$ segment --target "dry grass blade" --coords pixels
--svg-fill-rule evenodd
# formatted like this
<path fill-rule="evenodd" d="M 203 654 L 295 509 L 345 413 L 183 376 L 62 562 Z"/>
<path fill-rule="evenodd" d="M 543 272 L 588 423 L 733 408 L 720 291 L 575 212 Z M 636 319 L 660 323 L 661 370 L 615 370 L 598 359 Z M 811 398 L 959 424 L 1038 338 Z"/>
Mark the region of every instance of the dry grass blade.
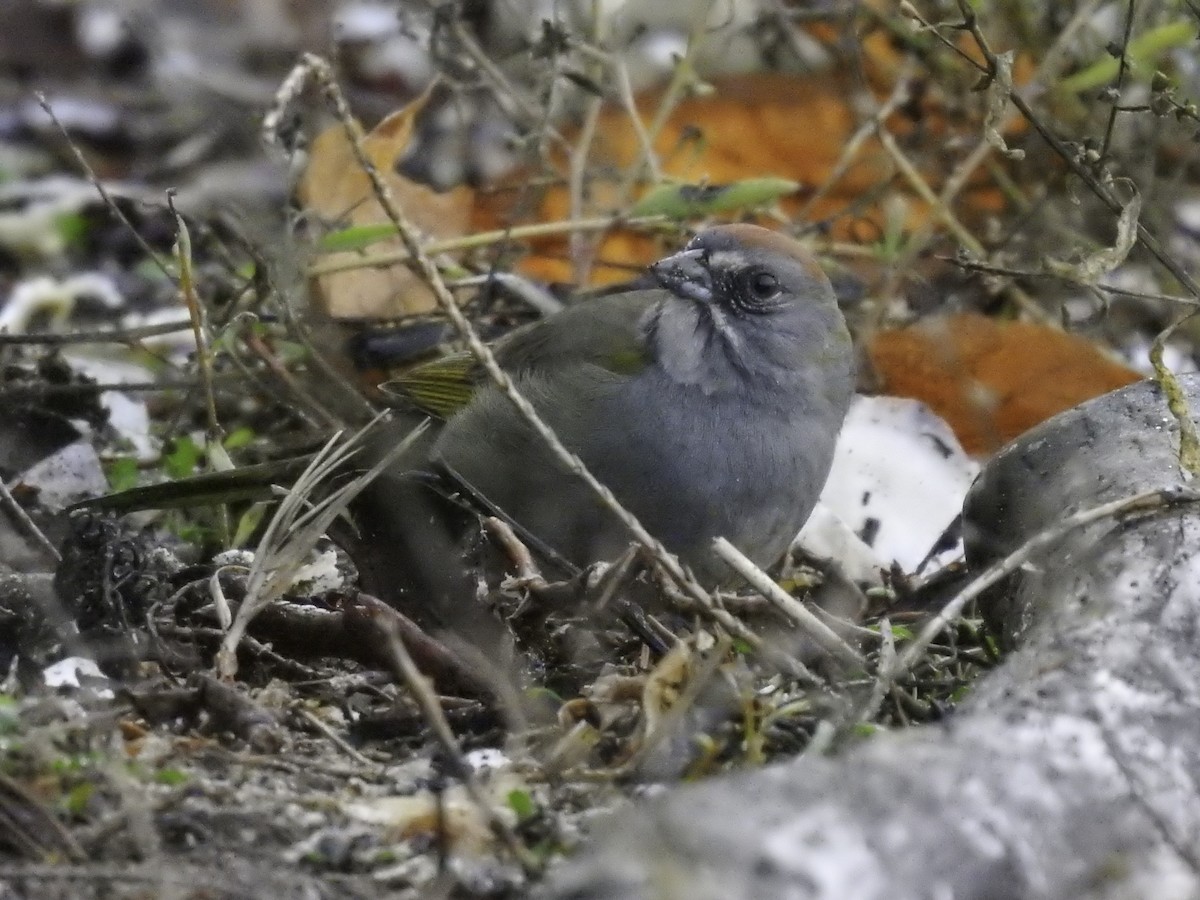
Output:
<path fill-rule="evenodd" d="M 701 652 L 696 640 L 690 645 L 680 641 L 647 678 L 647 683 L 642 695 L 643 732 L 636 750 L 613 774 L 618 777 L 633 775 L 651 759 L 656 748 L 675 733 L 690 711 L 695 707 L 703 692 L 728 656 L 733 644 L 729 636 L 721 636 Z M 679 688 L 673 683 L 677 675 L 662 673 L 682 669 L 686 674 L 682 689 L 665 710 L 656 708 L 662 703 L 664 693 L 671 693 L 664 688 Z"/>
<path fill-rule="evenodd" d="M 818 645 L 832 656 L 852 666 L 861 667 L 866 663 L 863 657 L 801 603 L 781 588 L 765 573 L 726 539 L 718 537 L 713 544 L 713 551 L 736 572 L 795 624 L 805 631 Z"/>
<path fill-rule="evenodd" d="M 425 246 L 425 252 L 431 256 L 458 251 L 479 249 L 523 239 L 593 231 L 604 232 L 616 227 L 656 229 L 669 232 L 677 230 L 677 225 L 662 215 L 631 217 L 612 215 L 577 220 L 544 222 L 476 233 L 456 238 L 430 240 Z M 359 258 L 344 260 L 325 260 L 312 264 L 308 269 L 308 274 L 314 277 L 354 269 L 373 266 L 386 266 L 409 262 L 413 257 L 409 250 L 364 252 Z"/>
<path fill-rule="evenodd" d="M 222 677 L 232 678 L 237 672 L 236 652 L 238 644 L 251 620 L 266 605 L 279 597 L 289 586 L 295 571 L 321 536 L 354 498 L 407 451 L 428 426 L 423 424 L 415 428 L 369 470 L 315 503 L 310 502 L 313 491 L 360 449 L 364 436 L 384 418 L 380 416 L 344 441 L 340 432 L 327 442 L 282 500 L 258 544 L 248 580 L 245 598 L 217 654 L 217 670 Z"/>

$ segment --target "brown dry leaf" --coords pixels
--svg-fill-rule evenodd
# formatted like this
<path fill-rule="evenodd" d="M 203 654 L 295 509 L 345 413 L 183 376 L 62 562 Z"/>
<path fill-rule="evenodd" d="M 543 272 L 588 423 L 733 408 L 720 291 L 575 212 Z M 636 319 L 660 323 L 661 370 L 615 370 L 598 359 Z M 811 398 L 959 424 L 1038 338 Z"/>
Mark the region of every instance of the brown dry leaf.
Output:
<path fill-rule="evenodd" d="M 895 22 L 894 4 L 885 0 L 867 0 L 875 12 L 858 35 L 855 73 L 839 70 L 800 75 L 767 72 L 713 80 L 711 94 L 687 98 L 674 109 L 654 143 L 664 174 L 672 179 L 715 186 L 754 178 L 775 177 L 800 182 L 803 190 L 779 204 L 790 217 L 803 212 L 810 221 L 828 221 L 830 238 L 867 244 L 880 239 L 894 209 L 904 209 L 903 227 L 911 230 L 929 221 L 929 208 L 895 172 L 895 165 L 873 134 L 864 141 L 849 168 L 809 210 L 805 205 L 815 190 L 825 187 L 862 120 L 848 103 L 867 86 L 881 103 L 905 75 L 908 56 L 884 22 Z M 918 81 L 909 101 L 887 120 L 886 126 L 902 144 L 912 136 L 911 160 L 935 192 L 982 134 L 983 112 L 945 103 L 937 87 Z M 641 143 L 625 109 L 613 104 L 601 112 L 589 156 L 590 172 L 613 171 L 619 178 L 640 155 Z M 605 236 L 590 278 L 599 284 L 628 278 L 665 249 L 653 236 L 617 229 Z M 953 212 L 967 225 L 1003 209 L 1007 200 L 983 167 L 976 169 L 953 205 Z M 550 281 L 571 280 L 574 274 L 566 239 L 547 238 L 531 244 L 535 255 L 521 263 L 525 274 Z M 475 228 L 485 230 L 517 224 L 511 210 L 527 207 L 529 186 L 516 182 L 515 188 L 480 198 Z M 616 213 L 615 182 L 593 177 L 587 184 L 585 216 Z M 565 186 L 547 190 L 533 221 L 546 222 L 570 218 L 570 196 Z M 846 36 L 843 23 L 811 23 L 805 27 L 812 38 L 833 48 L 835 59 Z M 661 103 L 661 90 L 635 99 L 641 121 L 651 123 Z M 1016 86 L 1027 83 L 1036 67 L 1028 54 L 1017 54 L 1011 78 Z M 997 131 L 1008 141 L 1029 130 L 1020 117 L 1012 117 Z M 964 33 L 959 40 L 968 49 L 974 41 Z M 890 202 L 898 194 L 907 200 L 902 207 Z M 560 158 L 559 172 L 568 169 Z"/>
<path fill-rule="evenodd" d="M 409 795 L 389 795 L 365 798 L 360 802 L 349 803 L 344 808 L 345 813 L 353 819 L 386 828 L 390 840 L 411 840 L 417 838 L 444 840 L 456 853 L 476 855 L 494 851 L 495 837 L 487 816 L 464 786 L 459 783 L 437 793 L 423 789 Z M 480 789 L 493 814 L 504 820 L 510 828 L 518 823 L 508 798 L 516 791 L 526 793 L 529 786 L 510 769 L 502 768 L 477 776 Z"/>
<path fill-rule="evenodd" d="M 906 328 L 880 332 L 869 344 L 868 353 L 880 382 L 880 392 L 924 401 L 949 423 L 967 451 L 976 454 L 989 452 L 1046 419 L 1081 402 L 1141 379 L 1140 374 L 1108 358 L 1099 348 L 1083 338 L 1038 324 L 1000 321 L 971 313 L 927 320 Z"/>
<path fill-rule="evenodd" d="M 416 117 L 428 99 L 428 93 L 382 120 L 364 139 L 364 149 L 407 217 L 426 237 L 449 238 L 463 235 L 470 225 L 473 191 L 463 186 L 442 194 L 398 174 L 394 168 L 409 146 Z M 388 217 L 374 196 L 369 176 L 360 168 L 343 126 L 339 123 L 319 134 L 312 144 L 309 162 L 298 187 L 299 199 L 305 208 L 334 228 L 388 223 Z M 403 264 L 382 268 L 356 268 L 316 277 L 315 290 L 324 311 L 333 318 L 388 317 L 431 310 L 437 306 L 431 291 Z M 375 254 L 404 250 L 398 237 L 372 243 L 365 252 Z M 321 262 L 333 263 L 358 257 L 357 250 L 328 254 Z"/>
<path fill-rule="evenodd" d="M 685 99 L 673 111 L 653 144 L 665 176 L 682 181 L 718 185 L 771 176 L 800 182 L 802 191 L 780 203 L 786 214 L 796 215 L 812 193 L 830 179 L 860 122 L 845 100 L 858 88 L 846 76 L 836 73 L 802 76 L 774 73 L 760 73 L 716 80 L 712 94 Z M 899 193 L 908 197 L 905 226 L 911 230 L 927 221 L 928 209 L 894 173 L 893 163 L 874 136 L 867 139 L 837 183 L 806 212 L 812 220 L 830 219 L 830 237 L 858 242 L 878 241 L 886 217 L 883 207 L 887 197 Z M 614 105 L 601 112 L 590 154 L 592 169 L 624 173 L 640 157 L 641 145 L 627 111 Z M 662 249 L 652 237 L 616 230 L 603 241 L 593 279 L 599 283 L 620 280 L 654 259 Z M 526 274 L 548 280 L 569 280 L 572 274 L 565 239 L 549 238 L 534 242 L 535 255 L 522 268 Z M 993 186 L 977 178 L 964 189 L 960 202 L 976 215 L 1003 208 L 1003 194 Z M 498 227 L 506 221 L 505 207 L 513 204 L 513 191 L 504 191 L 482 201 L 476 217 L 477 229 Z M 589 215 L 615 213 L 617 182 L 594 179 L 588 186 Z M 570 194 L 564 186 L 547 189 L 537 217 L 540 222 L 570 218 Z M 925 146 L 938 146 L 952 125 L 934 109 L 921 110 L 920 121 Z M 652 93 L 636 100 L 641 120 L 650 122 L 661 99 Z M 902 135 L 914 127 L 911 120 L 897 114 L 888 124 L 895 134 Z M 935 191 L 947 173 L 939 170 L 925 174 Z"/>

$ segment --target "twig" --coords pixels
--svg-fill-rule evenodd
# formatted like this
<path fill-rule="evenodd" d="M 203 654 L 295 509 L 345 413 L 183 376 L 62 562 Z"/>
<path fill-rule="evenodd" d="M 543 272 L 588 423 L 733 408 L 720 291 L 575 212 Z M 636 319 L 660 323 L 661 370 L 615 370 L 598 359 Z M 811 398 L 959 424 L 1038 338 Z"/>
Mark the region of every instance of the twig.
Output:
<path fill-rule="evenodd" d="M 285 144 L 281 137 L 281 131 L 288 111 L 306 87 L 310 74 L 303 64 L 293 67 L 275 92 L 274 101 L 264 115 L 261 130 L 263 141 L 268 147 L 281 147 Z"/>
<path fill-rule="evenodd" d="M 1019 92 L 1010 90 L 1009 99 L 1023 116 L 1067 166 L 1114 215 L 1120 216 L 1124 208 L 1120 202 L 1088 167 L 1082 163 L 1036 114 Z M 1162 245 L 1140 220 L 1136 224 L 1139 243 L 1190 293 L 1200 300 L 1200 286 L 1190 274 Z M 958 0 L 958 5 L 964 20 L 962 28 L 970 33 L 988 65 L 984 70 L 989 75 L 997 71 L 997 56 L 979 27 L 977 18 L 967 0 Z"/>
<path fill-rule="evenodd" d="M 913 667 L 940 633 L 960 616 L 964 607 L 990 587 L 1024 566 L 1033 556 L 1061 540 L 1072 531 L 1095 522 L 1136 512 L 1151 512 L 1179 504 L 1200 502 L 1200 492 L 1180 487 L 1174 487 L 1150 491 L 1104 503 L 1068 516 L 1033 536 L 1003 559 L 990 566 L 948 602 L 903 652 L 885 675 L 889 681 L 894 681 Z"/>
<path fill-rule="evenodd" d="M 1001 266 L 959 257 L 939 256 L 934 258 L 966 270 L 1012 278 L 1035 279 L 1052 279 L 1065 281 L 1071 284 L 1077 284 L 1076 280 L 1057 272 L 1041 270 L 1027 270 Z M 1118 296 L 1172 303 L 1194 307 L 1200 304 L 1200 299 L 1157 292 L 1139 291 L 1099 282 L 1088 285 L 1089 288 Z"/>
<path fill-rule="evenodd" d="M 701 0 L 694 4 L 685 54 L 677 61 L 669 83 L 663 93 L 653 120 L 646 132 L 646 141 L 643 145 L 644 150 L 628 169 L 617 189 L 615 207 L 620 210 L 628 202 L 634 187 L 642 177 L 643 168 L 648 168 L 654 144 L 683 95 L 697 81 L 693 61 L 706 37 L 707 20 L 715 0 Z"/>
<path fill-rule="evenodd" d="M 425 252 L 431 256 L 463 250 L 480 248 L 522 239 L 590 231 L 604 231 L 619 226 L 627 228 L 656 227 L 673 232 L 679 227 L 662 215 L 625 218 L 617 215 L 570 221 L 546 222 L 478 233 L 454 238 L 430 241 L 425 246 Z M 412 255 L 405 249 L 365 255 L 357 259 L 329 261 L 310 266 L 306 274 L 312 277 L 358 268 L 387 266 L 411 261 Z"/>
<path fill-rule="evenodd" d="M 202 672 L 194 672 L 189 676 L 188 684 L 197 691 L 199 702 L 210 715 L 217 728 L 229 730 L 259 752 L 277 752 L 282 746 L 283 740 L 278 721 L 274 714 L 254 702 L 235 688 Z"/>
<path fill-rule="evenodd" d="M 689 710 L 694 707 L 704 688 L 708 685 L 720 666 L 727 658 L 732 642 L 727 636 L 717 639 L 714 645 L 702 653 L 692 648 L 691 655 L 698 665 L 693 665 L 683 690 L 663 715 L 652 718 L 646 717 L 646 731 L 640 744 L 623 764 L 614 772 L 614 776 L 619 777 L 635 773 L 645 762 L 655 748 L 670 736 Z M 648 677 L 653 680 L 655 673 L 651 673 Z M 649 706 L 643 702 L 644 709 Z"/>
<path fill-rule="evenodd" d="M 514 104 L 521 114 L 513 118 L 523 118 L 527 125 L 539 125 L 541 133 L 565 147 L 569 144 L 560 133 L 543 121 L 542 111 L 521 89 L 514 84 L 486 53 L 472 34 L 463 25 L 461 18 L 456 16 L 451 27 L 455 37 L 466 53 L 492 83 L 493 93 L 503 106 L 509 106 L 509 114 Z M 321 59 L 325 75 L 331 74 L 326 61 Z M 512 103 L 505 103 L 503 98 L 508 98 Z"/>
<path fill-rule="evenodd" d="M 34 92 L 35 99 L 64 137 L 75 161 L 90 182 L 96 189 L 105 204 L 123 224 L 149 259 L 169 281 L 173 281 L 175 276 L 132 223 L 110 194 L 78 148 L 67 130 L 60 121 L 42 92 Z"/>
<path fill-rule="evenodd" d="M 519 539 L 510 524 L 497 516 L 487 516 L 482 521 L 483 529 L 502 546 L 516 570 L 513 585 L 534 590 L 544 589 L 547 582 L 536 566 L 529 548 Z"/>
<path fill-rule="evenodd" d="M 127 328 L 98 330 L 83 332 L 50 332 L 15 334 L 0 334 L 0 346 L 11 345 L 58 345 L 96 343 L 133 343 L 146 338 L 175 333 L 187 330 L 192 326 L 190 321 L 181 320 L 176 322 L 168 322 Z"/>
<path fill-rule="evenodd" d="M 934 214 L 950 231 L 961 244 L 977 256 L 986 256 L 983 246 L 966 227 L 961 224 L 951 211 L 932 190 L 927 182 L 899 147 L 887 129 L 879 125 L 876 132 L 884 149 L 892 159 L 902 175 L 923 202 L 928 204 Z"/>
<path fill-rule="evenodd" d="M 982 243 L 958 220 L 946 201 L 935 193 L 918 170 L 905 155 L 886 128 L 880 125 L 877 132 L 881 144 L 920 199 L 929 205 L 934 214 L 948 229 L 964 248 L 981 258 L 987 255 Z M 1040 321 L 1054 324 L 1052 319 L 1023 291 L 1015 285 L 1009 285 L 1008 292 L 1014 301 L 1025 311 Z"/>
<path fill-rule="evenodd" d="M 886 674 L 894 670 L 896 658 L 895 642 L 890 619 L 886 616 L 880 620 L 878 637 L 880 644 L 877 672 L 867 701 L 857 715 L 855 724 L 872 720 L 875 718 L 887 694 L 893 685 L 893 680 Z"/>
<path fill-rule="evenodd" d="M 205 311 L 196 291 L 192 265 L 192 250 L 189 229 L 174 204 L 174 191 L 167 191 L 168 206 L 175 219 L 177 231 L 176 246 L 176 257 L 179 268 L 177 280 L 180 292 L 187 308 L 196 348 L 197 364 L 204 390 L 208 423 L 208 437 L 210 441 L 219 441 L 222 435 L 215 403 L 212 360 L 206 332 Z"/>
<path fill-rule="evenodd" d="M 1117 79 L 1114 88 L 1119 99 L 1128 71 L 1128 50 L 1132 29 L 1136 0 L 1127 0 L 1127 9 L 1122 40 Z M 1110 107 L 1104 136 L 1099 153 L 1101 160 L 1107 156 L 1110 148 L 1119 106 L 1119 102 L 1114 101 Z"/>
<path fill-rule="evenodd" d="M 206 311 L 197 294 L 194 278 L 190 232 L 181 214 L 175 209 L 173 189 L 167 192 L 167 203 L 176 223 L 176 239 L 175 252 L 178 269 L 178 287 L 188 311 L 196 348 L 196 361 L 204 397 L 207 420 L 206 453 L 210 468 L 214 468 L 214 462 L 223 456 L 222 442 L 224 435 L 217 412 L 214 388 L 213 359 L 207 332 Z M 217 513 L 222 542 L 227 545 L 231 541 L 232 529 L 228 507 L 222 504 Z"/>
<path fill-rule="evenodd" d="M 570 154 L 568 179 L 569 199 L 569 215 L 572 221 L 583 217 L 584 189 L 589 156 L 603 102 L 602 97 L 593 97 L 588 105 L 579 137 Z M 586 283 L 597 246 L 594 242 L 583 242 L 582 232 L 572 231 L 569 240 L 569 251 L 573 265 L 573 278 L 576 284 Z"/>
<path fill-rule="evenodd" d="M 987 159 L 991 156 L 995 149 L 986 138 L 980 140 L 973 149 L 959 164 L 946 180 L 939 196 L 942 203 L 948 206 L 952 203 L 965 186 L 971 174 Z M 999 131 L 1006 122 L 996 126 Z"/>
<path fill-rule="evenodd" d="M 60 854 L 75 864 L 87 860 L 87 854 L 72 835 L 42 803 L 19 783 L 6 774 L 0 772 L 0 813 L 5 823 L 4 834 L 8 859 L 11 852 L 23 853 L 34 859 L 48 859 Z"/>
<path fill-rule="evenodd" d="M 713 552 L 767 599 L 774 606 L 808 635 L 823 649 L 831 655 L 857 668 L 866 666 L 863 657 L 801 603 L 785 591 L 764 572 L 725 538 L 720 537 L 713 541 Z"/>
<path fill-rule="evenodd" d="M 900 74 L 890 95 L 867 120 L 862 124 L 845 144 L 831 172 L 815 190 L 794 217 L 796 221 L 807 221 L 814 207 L 837 183 L 846 174 L 862 146 L 869 136 L 877 132 L 896 107 L 908 100 L 910 84 L 910 67 L 906 67 Z"/>
<path fill-rule="evenodd" d="M 365 756 L 334 731 L 330 726 L 310 711 L 305 709 L 297 709 L 296 712 L 307 725 L 322 735 L 341 751 L 356 762 L 363 766 L 379 770 L 385 768 L 377 762 L 371 760 Z"/>
<path fill-rule="evenodd" d="M 543 317 L 554 315 L 565 308 L 565 304 L 544 287 L 521 276 L 496 269 L 483 274 L 447 280 L 447 286 L 453 289 L 501 286 L 534 311 Z"/>
<path fill-rule="evenodd" d="M 653 146 L 653 140 L 638 111 L 626 61 L 623 56 L 611 53 L 593 46 L 583 41 L 572 41 L 572 47 L 580 51 L 584 56 L 598 61 L 611 70 L 617 89 L 616 95 L 629 119 L 630 125 L 638 142 L 644 163 L 649 171 L 649 180 L 656 184 L 662 177 L 656 151 Z"/>
<path fill-rule="evenodd" d="M 252 314 L 242 312 L 240 316 L 244 326 L 241 330 L 242 341 L 245 345 L 290 392 L 318 416 L 328 428 L 337 428 L 343 425 L 343 421 L 318 401 L 282 363 L 255 331 Z"/>
<path fill-rule="evenodd" d="M 442 750 L 454 776 L 459 779 L 468 795 L 484 816 L 491 830 L 526 871 L 532 874 L 540 872 L 540 864 L 488 802 L 475 780 L 472 768 L 466 761 L 429 680 L 420 672 L 394 628 L 390 632 L 389 646 L 394 666 L 411 693 Z"/>
<path fill-rule="evenodd" d="M 618 88 L 618 95 L 630 121 L 631 126 L 638 141 L 644 164 L 648 171 L 649 180 L 653 183 L 660 181 L 662 177 L 660 166 L 653 144 L 654 139 L 646 128 L 638 112 L 628 72 L 628 67 L 623 57 L 613 57 L 612 64 Z"/>
<path fill-rule="evenodd" d="M 467 683 L 481 686 L 480 695 L 491 699 L 504 720 L 506 731 L 510 734 L 526 734 L 532 726 L 526 711 L 527 698 L 523 691 L 520 677 L 516 674 L 511 643 L 506 641 L 502 646 L 503 652 L 497 652 L 498 648 L 492 647 L 486 652 L 476 644 L 453 633 L 448 633 L 443 636 L 446 647 L 454 656 L 458 663 L 469 676 Z M 416 660 L 415 651 L 408 645 Z"/>
<path fill-rule="evenodd" d="M 955 42 L 946 37 L 936 25 L 926 20 L 909 0 L 900 0 L 900 12 L 914 20 L 922 26 L 922 30 L 930 34 L 938 41 L 967 64 L 982 74 L 987 74 L 988 69 L 973 58 L 961 47 Z M 875 18 L 878 22 L 884 18 L 882 14 L 876 14 Z"/>
<path fill-rule="evenodd" d="M 450 645 L 429 635 L 405 615 L 372 595 L 358 592 L 344 605 L 341 615 L 342 629 L 352 645 L 349 649 L 338 651 L 373 666 L 389 662 L 392 656 L 388 645 L 392 634 L 398 635 L 420 669 L 444 689 L 469 692 L 484 697 L 495 697 L 502 700 L 503 687 L 489 680 L 490 669 L 477 667 L 472 659 L 464 658 L 461 647 Z M 295 631 L 295 625 L 283 617 L 280 630 Z M 314 628 L 327 630 L 326 626 L 317 623 Z"/>
<path fill-rule="evenodd" d="M 568 172 L 569 218 L 573 220 L 582 218 L 584 211 L 584 199 L 588 162 L 605 98 L 598 94 L 591 97 L 587 102 L 582 125 L 574 145 L 570 150 Z M 588 282 L 594 260 L 600 244 L 599 240 L 586 241 L 581 232 L 572 232 L 568 242 L 568 253 L 572 263 L 572 278 L 577 285 Z M 597 43 L 602 43 L 606 33 L 606 14 L 600 4 L 592 4 L 589 38 Z M 585 75 L 595 81 L 600 81 L 603 76 L 603 64 L 594 58 L 585 66 Z"/>
<path fill-rule="evenodd" d="M 63 561 L 59 551 L 18 502 L 12 494 L 7 484 L 0 478 L 0 504 L 15 518 L 34 540 L 37 545 L 56 563 Z"/>

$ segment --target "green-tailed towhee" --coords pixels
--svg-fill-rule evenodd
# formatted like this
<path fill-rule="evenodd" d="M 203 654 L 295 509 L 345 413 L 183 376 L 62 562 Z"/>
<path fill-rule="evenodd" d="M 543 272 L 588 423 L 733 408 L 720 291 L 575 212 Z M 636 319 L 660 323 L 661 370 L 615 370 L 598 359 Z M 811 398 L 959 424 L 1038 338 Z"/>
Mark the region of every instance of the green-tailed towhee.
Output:
<path fill-rule="evenodd" d="M 724 535 L 760 565 L 775 563 L 809 516 L 827 477 L 836 438 L 855 385 L 851 340 L 827 278 L 797 242 L 752 225 L 724 225 L 701 232 L 680 252 L 651 265 L 646 277 L 628 289 L 583 302 L 509 334 L 494 346 L 497 360 L 557 435 L 646 527 L 709 584 L 728 579 L 728 570 L 709 552 L 713 538 Z M 429 451 L 430 464 L 444 467 L 568 560 L 580 565 L 616 557 L 630 544 L 628 532 L 577 477 L 563 468 L 503 394 L 485 378 L 469 356 L 459 355 L 434 362 L 399 380 L 397 389 L 448 418 Z M 398 517 L 407 515 L 395 504 L 388 504 Z"/>
<path fill-rule="evenodd" d="M 834 445 L 855 385 L 851 340 L 828 279 L 796 241 L 756 226 L 725 224 L 701 232 L 681 252 L 660 261 L 631 286 L 571 305 L 561 312 L 508 334 L 495 345 L 496 358 L 555 433 L 647 528 L 709 584 L 727 580 L 728 572 L 709 550 L 714 537 L 724 536 L 760 565 L 775 563 L 809 516 L 829 471 Z M 576 475 L 566 471 L 469 354 L 455 354 L 416 368 L 392 383 L 408 404 L 445 422 L 355 501 L 356 553 L 366 589 L 418 615 L 426 612 L 446 624 L 463 613 L 457 602 L 471 590 L 461 566 L 460 523 L 430 481 L 440 470 L 465 483 L 562 556 L 579 566 L 616 557 L 630 544 L 628 532 Z M 265 466 L 193 478 L 192 500 L 248 497 L 287 470 Z M 112 509 L 159 505 L 160 489 L 148 487 L 105 499 Z M 380 433 L 367 455 L 382 453 L 395 440 L 394 432 Z"/>

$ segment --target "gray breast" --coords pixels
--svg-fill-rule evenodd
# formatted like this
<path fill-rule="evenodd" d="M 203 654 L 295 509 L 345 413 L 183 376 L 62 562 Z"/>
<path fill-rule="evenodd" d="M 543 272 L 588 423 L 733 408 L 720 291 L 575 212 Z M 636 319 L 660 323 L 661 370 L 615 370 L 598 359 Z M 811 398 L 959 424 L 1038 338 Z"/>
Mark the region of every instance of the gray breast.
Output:
<path fill-rule="evenodd" d="M 713 537 L 724 535 L 761 565 L 774 563 L 806 519 L 826 477 L 833 445 L 813 445 L 804 416 L 749 408 L 735 397 L 716 398 L 645 373 L 634 380 L 615 380 L 604 390 L 590 390 L 588 406 L 564 402 L 554 388 L 528 378 L 520 385 L 562 440 L 646 527 L 711 583 L 726 579 L 727 572 L 708 552 Z M 569 559 L 581 565 L 617 556 L 629 545 L 629 534 L 577 477 L 563 468 L 515 413 L 508 401 L 489 387 L 447 427 L 434 450 L 498 506 Z"/>

